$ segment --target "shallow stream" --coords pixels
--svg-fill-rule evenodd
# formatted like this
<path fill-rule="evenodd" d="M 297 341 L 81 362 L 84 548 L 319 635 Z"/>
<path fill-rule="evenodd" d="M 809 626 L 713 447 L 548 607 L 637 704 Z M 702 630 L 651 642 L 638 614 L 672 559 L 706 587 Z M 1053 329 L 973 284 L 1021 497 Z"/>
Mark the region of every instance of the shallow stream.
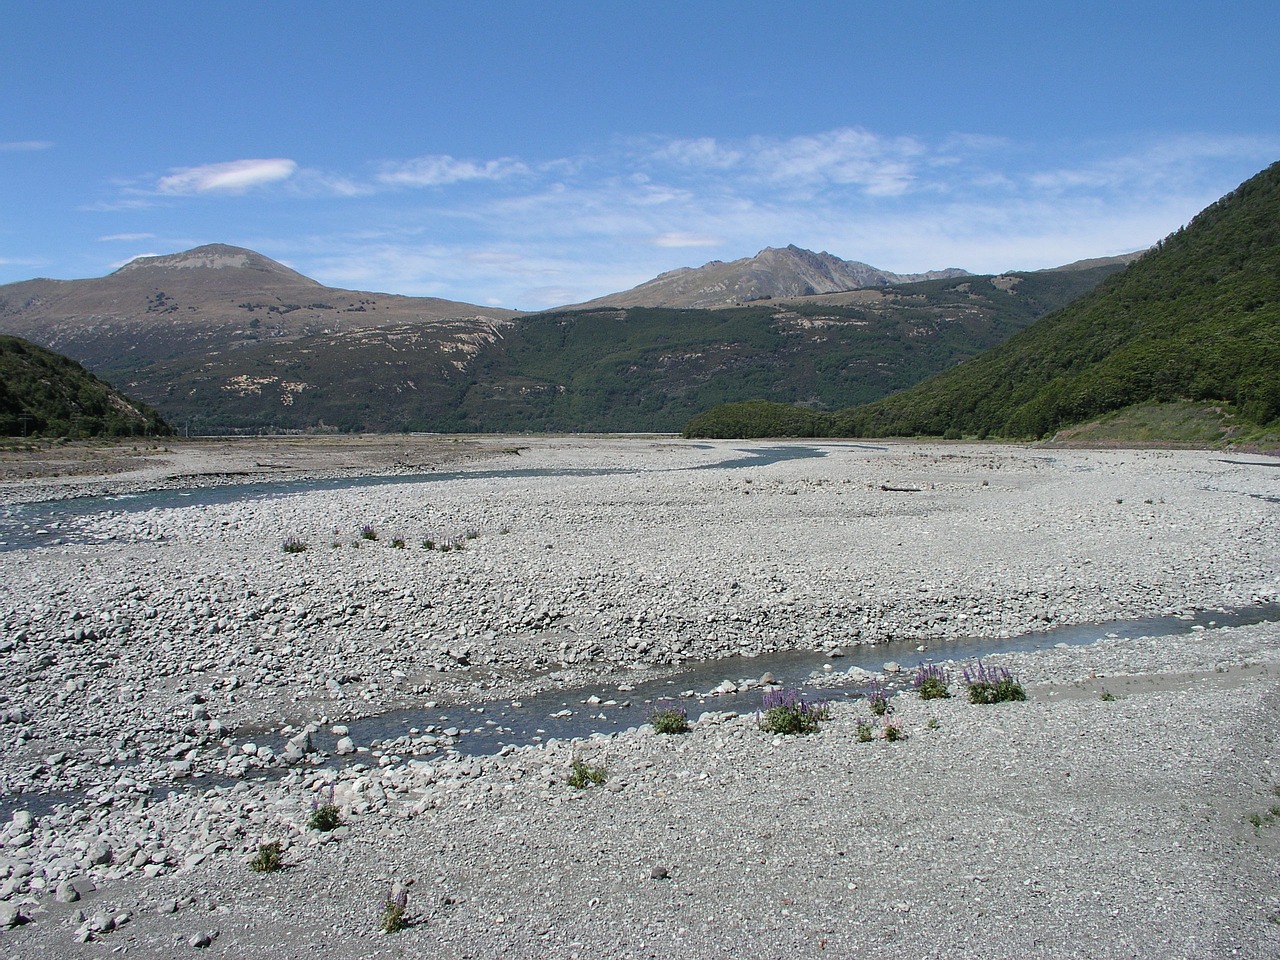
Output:
<path fill-rule="evenodd" d="M 96 515 L 139 513 L 151 510 L 270 500 L 305 493 L 451 481 L 485 482 L 500 479 L 609 476 L 678 470 L 733 469 L 767 466 L 778 462 L 826 456 L 824 450 L 799 444 L 743 450 L 732 459 L 690 467 L 649 469 L 631 468 L 573 469 L 515 468 L 435 471 L 419 474 L 233 483 L 209 487 L 159 490 L 139 493 L 85 497 L 0 506 L 0 552 L 70 543 L 93 542 L 81 529 L 82 522 Z"/>

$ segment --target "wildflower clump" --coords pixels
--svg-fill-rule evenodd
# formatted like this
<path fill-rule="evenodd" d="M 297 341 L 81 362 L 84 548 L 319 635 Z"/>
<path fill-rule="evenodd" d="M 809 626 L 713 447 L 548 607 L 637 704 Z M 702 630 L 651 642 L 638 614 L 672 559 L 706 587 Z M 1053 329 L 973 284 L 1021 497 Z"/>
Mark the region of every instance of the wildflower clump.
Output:
<path fill-rule="evenodd" d="M 1026 693 L 1021 685 L 1006 667 L 987 667 L 979 659 L 974 667 L 965 668 L 963 672 L 963 680 L 968 689 L 970 702 L 976 704 L 993 704 L 1014 701 L 1026 701 Z"/>
<path fill-rule="evenodd" d="M 380 928 L 383 933 L 389 934 L 401 931 L 408 927 L 407 912 L 408 890 L 403 884 L 395 883 L 384 901 L 383 910 L 380 921 Z"/>
<path fill-rule="evenodd" d="M 293 554 L 304 552 L 308 549 L 308 543 L 295 536 L 286 537 L 281 545 L 284 552 Z"/>
<path fill-rule="evenodd" d="M 877 716 L 884 716 L 891 711 L 889 692 L 885 684 L 879 680 L 873 680 L 867 684 L 866 699 L 869 709 Z"/>
<path fill-rule="evenodd" d="M 675 735 L 685 733 L 690 730 L 687 711 L 684 707 L 669 703 L 664 704 L 660 703 L 654 707 L 649 716 L 649 722 L 657 733 L 667 735 Z"/>
<path fill-rule="evenodd" d="M 360 529 L 360 538 L 364 540 L 375 541 L 378 539 L 378 534 L 375 528 L 370 524 L 365 523 Z"/>
<path fill-rule="evenodd" d="M 886 717 L 882 719 L 882 735 L 885 741 L 890 742 L 905 741 L 908 737 L 902 724 L 899 720 Z"/>
<path fill-rule="evenodd" d="M 813 733 L 818 730 L 820 722 L 829 718 L 831 709 L 826 702 L 811 703 L 802 699 L 799 690 L 778 689 L 765 691 L 759 722 L 761 729 L 768 733 L 792 735 Z"/>
<path fill-rule="evenodd" d="M 920 665 L 916 670 L 911 681 L 921 700 L 949 698 L 950 675 L 945 669 L 935 664 Z"/>
<path fill-rule="evenodd" d="M 308 821 L 308 828 L 322 832 L 330 832 L 343 825 L 339 809 L 334 801 L 334 791 L 331 785 L 326 796 L 322 795 L 312 799 L 311 804 L 312 809 Z"/>

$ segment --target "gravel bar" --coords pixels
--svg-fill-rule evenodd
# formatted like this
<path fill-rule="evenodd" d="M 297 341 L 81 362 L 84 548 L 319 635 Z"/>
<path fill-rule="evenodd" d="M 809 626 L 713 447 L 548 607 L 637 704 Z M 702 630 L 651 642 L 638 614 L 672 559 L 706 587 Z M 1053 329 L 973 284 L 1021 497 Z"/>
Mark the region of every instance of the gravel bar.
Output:
<path fill-rule="evenodd" d="M 991 656 L 1024 684 L 1027 701 L 971 705 L 947 640 L 1013 637 L 1061 626 L 1262 607 L 1280 602 L 1280 473 L 1270 459 L 1188 451 L 1095 451 L 987 445 L 805 442 L 822 456 L 768 462 L 769 444 L 618 438 L 517 438 L 451 479 L 316 491 L 200 506 L 105 510 L 69 520 L 57 545 L 0 554 L 0 957 L 594 957 L 1280 957 L 1279 623 L 1268 622 Z M 643 680 L 724 657 L 726 690 L 769 688 L 752 661 L 761 654 L 808 649 L 823 657 L 886 640 L 913 642 L 944 663 L 953 696 L 924 702 L 907 689 L 893 696 L 890 718 L 905 736 L 891 743 L 863 700 L 834 702 L 816 734 L 766 734 L 755 711 L 690 713 L 691 732 L 665 737 L 649 726 L 468 756 L 458 749 L 466 727 L 423 724 L 394 739 L 361 743 L 348 726 L 394 709 L 470 706 L 473 728 L 490 723 L 478 704 L 604 683 L 622 700 Z M 247 866 L 266 844 L 276 844 L 284 869 L 257 873 Z M 315 808 L 332 803 L 343 825 L 327 833 L 309 827 Z M 405 930 L 378 929 L 397 894 L 405 905 Z M 600 771 L 602 783 L 571 786 L 573 772 Z"/>

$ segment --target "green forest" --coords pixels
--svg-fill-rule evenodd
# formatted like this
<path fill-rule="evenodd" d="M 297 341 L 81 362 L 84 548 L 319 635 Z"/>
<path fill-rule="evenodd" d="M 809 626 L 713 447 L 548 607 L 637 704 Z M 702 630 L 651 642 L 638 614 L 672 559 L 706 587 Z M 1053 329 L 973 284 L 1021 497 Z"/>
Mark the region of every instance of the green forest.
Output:
<path fill-rule="evenodd" d="M 84 438 L 101 436 L 164 435 L 172 432 L 170 426 L 152 409 L 127 399 L 72 360 L 15 337 L 0 336 L 0 435 Z"/>
<path fill-rule="evenodd" d="M 1077 300 L 1043 318 L 989 350 L 915 386 L 823 419 L 828 435 L 1034 438 L 1137 404 L 1191 401 L 1227 404 L 1238 419 L 1259 426 L 1275 426 L 1280 418 L 1280 164 L 1274 164 L 1204 211 L 1157 247 Z M 794 424 L 783 412 L 761 407 L 740 436 L 787 436 Z M 720 436 L 718 424 L 733 422 L 742 412 L 711 410 L 686 424 L 689 436 Z"/>

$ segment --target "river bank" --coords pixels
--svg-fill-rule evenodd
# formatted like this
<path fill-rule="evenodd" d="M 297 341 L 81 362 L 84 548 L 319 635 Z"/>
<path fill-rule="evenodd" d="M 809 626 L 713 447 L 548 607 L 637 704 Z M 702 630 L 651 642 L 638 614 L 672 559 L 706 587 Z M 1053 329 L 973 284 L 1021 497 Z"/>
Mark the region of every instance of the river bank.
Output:
<path fill-rule="evenodd" d="M 972 956 L 980 931 L 1028 917 L 1046 934 L 1021 953 L 1068 957 L 1070 940 L 1117 927 L 1089 955 L 1209 956 L 1234 938 L 1248 956 L 1273 944 L 1267 791 L 1274 789 L 1275 624 L 1007 656 L 1033 687 L 1031 703 L 990 709 L 899 698 L 908 741 L 857 744 L 850 704 L 818 736 L 775 743 L 748 717 L 709 717 L 678 742 L 636 731 L 585 744 L 509 748 L 500 759 L 456 756 L 456 732 L 422 726 L 394 742 L 348 744 L 365 769 L 313 767 L 308 748 L 356 718 L 426 703 L 471 704 L 594 682 L 612 685 L 621 701 L 639 681 L 709 657 L 735 657 L 727 679 L 759 678 L 752 661 L 774 650 L 809 649 L 825 654 L 894 637 L 944 656 L 949 637 L 1003 637 L 1057 626 L 1276 602 L 1278 471 L 1194 452 L 1035 451 L 1007 447 L 819 444 L 824 457 L 726 469 L 747 445 L 635 439 L 520 439 L 519 466 L 549 472 L 304 493 L 267 500 L 103 514 L 87 521 L 97 541 L 5 554 L 1 774 L 12 796 L 78 789 L 94 799 L 8 828 L 0 900 L 37 921 L 0 934 L 0 954 L 74 956 L 75 909 L 53 896 L 63 884 L 99 885 L 84 901 L 132 912 L 132 922 L 77 948 L 87 957 L 111 943 L 183 955 L 187 928 L 218 927 L 211 954 L 266 956 L 271 946 L 334 955 L 688 955 L 814 955 L 894 944 L 922 955 Z M 413 877 L 412 928 L 389 939 L 372 936 L 384 883 Z M 262 878 L 247 902 L 245 857 L 267 838 L 285 842 L 290 871 Z M 350 826 L 337 841 L 304 829 L 310 803 L 331 784 Z M 577 792 L 563 782 L 574 751 L 601 758 L 611 772 L 604 788 Z M 272 784 L 190 790 L 203 779 L 281 768 L 291 771 Z M 1171 923 L 1184 934 L 1187 952 L 1140 943 Z M 1073 858 L 1056 856 L 1068 829 L 1096 831 Z M 1117 701 L 1102 701 L 1093 682 L 1132 673 Z M 985 853 L 1018 869 L 956 872 Z M 1123 899 L 1164 897 L 1140 917 Z M 1047 769 L 1085 786 L 1063 792 Z M 1016 942 L 1000 940 L 986 955 L 1010 955 Z M 1141 852 L 1151 872 L 1122 868 Z"/>

